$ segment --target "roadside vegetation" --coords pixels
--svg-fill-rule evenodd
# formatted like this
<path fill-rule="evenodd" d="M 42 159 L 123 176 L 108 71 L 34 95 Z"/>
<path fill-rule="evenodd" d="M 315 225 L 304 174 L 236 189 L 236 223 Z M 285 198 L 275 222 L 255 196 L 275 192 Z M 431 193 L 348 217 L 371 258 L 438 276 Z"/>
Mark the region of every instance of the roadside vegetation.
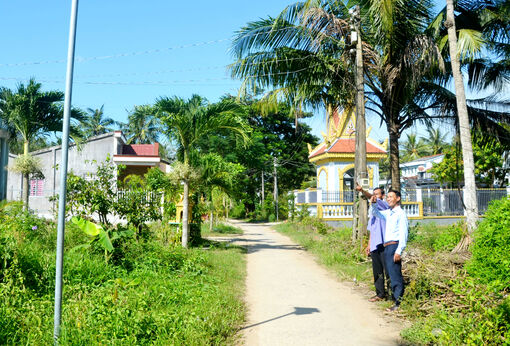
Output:
<path fill-rule="evenodd" d="M 100 240 L 90 242 L 90 237 L 75 224 L 69 223 L 66 228 L 62 325 L 60 345 L 92 344 L 192 344 L 196 345 L 231 344 L 235 342 L 234 335 L 244 320 L 245 310 L 242 302 L 245 272 L 245 260 L 242 249 L 208 243 L 206 248 L 182 249 L 179 243 L 166 243 L 161 236 L 162 227 L 149 227 L 143 237 L 125 236 L 112 240 L 113 250 L 105 258 L 105 249 Z M 56 228 L 55 223 L 40 219 L 23 210 L 19 202 L 1 206 L 0 213 L 0 323 L 0 344 L 15 344 L 47 345 L 52 343 Z"/>
<path fill-rule="evenodd" d="M 510 343 L 510 281 L 508 244 L 510 244 L 510 198 L 492 202 L 485 218 L 479 225 L 474 235 L 474 242 L 469 252 L 462 254 L 455 254 L 451 252 L 464 234 L 465 225 L 459 224 L 445 226 L 421 223 L 410 228 L 409 241 L 403 261 L 403 272 L 406 285 L 404 297 L 399 316 L 413 322 L 412 326 L 402 331 L 401 335 L 406 342 L 413 345 L 424 345 L 435 344 L 446 345 L 483 344 L 506 345 Z M 359 250 L 359 245 L 351 245 L 351 229 L 347 228 L 334 229 L 309 216 L 303 216 L 297 220 L 276 226 L 277 230 L 289 236 L 316 256 L 318 260 L 332 270 L 343 280 L 352 281 L 371 290 L 373 285 L 370 261 Z M 390 306 L 390 302 L 381 302 L 382 307 Z"/>
<path fill-rule="evenodd" d="M 202 224 L 201 230 L 201 234 L 203 238 L 212 237 L 232 237 L 243 234 L 242 229 L 229 224 L 219 223 L 213 226 L 212 230 L 209 229 L 209 225 Z"/>

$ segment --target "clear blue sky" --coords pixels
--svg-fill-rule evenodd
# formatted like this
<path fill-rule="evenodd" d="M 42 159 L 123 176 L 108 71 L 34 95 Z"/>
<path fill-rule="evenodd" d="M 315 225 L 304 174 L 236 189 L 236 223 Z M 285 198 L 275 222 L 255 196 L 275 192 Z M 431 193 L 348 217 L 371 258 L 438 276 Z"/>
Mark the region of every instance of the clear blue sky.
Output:
<path fill-rule="evenodd" d="M 271 15 L 275 16 L 294 0 L 223 1 L 111 0 L 82 0 L 79 4 L 73 101 L 74 106 L 82 108 L 99 108 L 104 104 L 105 115 L 119 121 L 126 121 L 128 112 L 136 105 L 153 103 L 158 97 L 177 95 L 188 99 L 194 92 L 214 102 L 224 94 L 236 94 L 240 83 L 229 78 L 225 67 L 234 60 L 229 52 L 230 40 L 236 31 L 248 22 Z M 14 88 L 20 82 L 26 83 L 31 76 L 42 83 L 44 90 L 64 90 L 71 0 L 23 0 L 9 1 L 0 1 L 0 86 Z M 371 136 L 381 139 L 387 135 L 384 129 L 379 129 L 379 120 L 368 118 L 369 124 L 375 126 Z M 309 122 L 317 135 L 324 127 L 324 115 L 319 114 Z"/>

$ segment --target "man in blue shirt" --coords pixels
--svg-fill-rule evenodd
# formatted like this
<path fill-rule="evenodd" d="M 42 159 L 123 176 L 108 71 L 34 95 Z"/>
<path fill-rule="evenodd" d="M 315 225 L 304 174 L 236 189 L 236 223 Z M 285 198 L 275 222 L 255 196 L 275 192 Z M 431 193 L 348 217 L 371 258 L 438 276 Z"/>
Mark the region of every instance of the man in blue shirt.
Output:
<path fill-rule="evenodd" d="M 366 252 L 371 258 L 376 295 L 370 298 L 369 301 L 373 302 L 383 300 L 387 295 L 385 283 L 389 283 L 389 276 L 386 267 L 384 257 L 384 249 L 383 242 L 386 223 L 385 219 L 378 218 L 372 214 L 369 220 L 367 228 L 369 232 L 369 244 L 367 245 Z M 384 190 L 378 187 L 374 189 L 372 194 L 364 190 L 361 186 L 357 184 L 355 189 L 360 192 L 368 199 L 372 198 L 374 195 L 377 199 L 377 208 L 382 211 L 383 210 L 389 209 L 389 205 L 383 200 L 384 194 Z"/>
<path fill-rule="evenodd" d="M 384 237 L 384 256 L 386 267 L 390 277 L 393 294 L 395 302 L 394 306 L 388 309 L 388 311 L 394 311 L 398 309 L 404 292 L 403 279 L 401 269 L 401 255 L 406 246 L 408 234 L 408 222 L 406 213 L 400 206 L 401 195 L 399 191 L 390 190 L 387 195 L 387 202 L 391 209 L 380 211 L 377 206 L 377 199 L 374 195 L 370 200 L 372 204 L 371 211 L 377 217 L 386 220 L 386 227 Z"/>

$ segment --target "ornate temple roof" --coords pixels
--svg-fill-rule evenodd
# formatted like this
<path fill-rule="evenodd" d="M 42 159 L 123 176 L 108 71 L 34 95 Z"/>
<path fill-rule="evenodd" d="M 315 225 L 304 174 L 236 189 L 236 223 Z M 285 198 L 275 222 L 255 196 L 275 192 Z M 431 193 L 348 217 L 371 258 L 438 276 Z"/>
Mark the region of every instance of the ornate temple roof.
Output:
<path fill-rule="evenodd" d="M 344 109 L 340 115 L 337 110 L 332 111 L 332 114 L 328 117 L 327 134 L 321 133 L 324 139 L 323 142 L 313 149 L 309 146 L 309 158 L 310 162 L 319 163 L 324 160 L 339 159 L 345 159 L 354 158 L 355 152 L 355 118 L 353 109 Z M 368 137 L 371 130 L 370 127 L 367 131 L 366 147 L 367 151 L 367 160 L 371 161 L 380 159 L 385 157 L 387 153 L 387 141 L 382 144 Z"/>

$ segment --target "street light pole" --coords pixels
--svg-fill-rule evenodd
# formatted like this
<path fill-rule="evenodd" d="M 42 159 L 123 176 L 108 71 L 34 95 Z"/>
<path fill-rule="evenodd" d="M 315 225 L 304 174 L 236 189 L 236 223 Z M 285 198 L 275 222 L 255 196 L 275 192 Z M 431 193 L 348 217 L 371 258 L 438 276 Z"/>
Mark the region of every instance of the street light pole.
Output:
<path fill-rule="evenodd" d="M 65 214 L 67 178 L 68 154 L 69 130 L 71 107 L 72 86 L 73 78 L 76 31 L 77 16 L 78 10 L 78 0 L 72 0 L 67 63 L 64 109 L 62 136 L 62 157 L 60 167 L 61 171 L 59 203 L 57 234 L 56 265 L 55 291 L 54 314 L 54 343 L 58 345 L 58 340 L 60 333 L 62 294 L 62 279 L 63 257 L 64 234 L 65 228 Z"/>

